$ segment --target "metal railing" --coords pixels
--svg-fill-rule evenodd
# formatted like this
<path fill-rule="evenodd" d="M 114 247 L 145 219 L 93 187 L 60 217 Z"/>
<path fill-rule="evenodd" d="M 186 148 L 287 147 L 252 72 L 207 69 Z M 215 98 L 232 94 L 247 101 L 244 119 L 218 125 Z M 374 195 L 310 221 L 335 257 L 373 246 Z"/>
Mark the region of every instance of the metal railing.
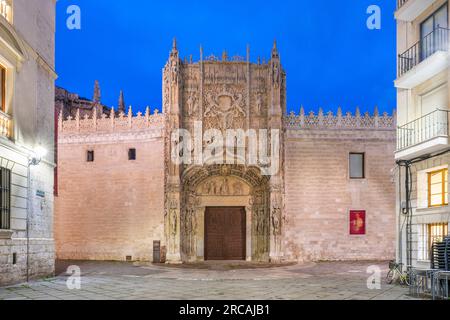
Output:
<path fill-rule="evenodd" d="M 439 51 L 448 51 L 449 41 L 449 29 L 438 27 L 410 48 L 405 52 L 399 56 L 398 67 L 398 76 L 400 77 L 420 63 L 428 58 L 435 53 Z"/>
<path fill-rule="evenodd" d="M 449 117 L 450 111 L 438 109 L 436 111 L 432 112 L 402 126 L 398 127 L 397 134 L 397 150 L 402 150 L 413 146 L 437 137 L 448 137 L 449 133 Z"/>
<path fill-rule="evenodd" d="M 7 138 L 11 138 L 12 126 L 12 117 L 0 111 L 0 136 L 6 137 Z"/>
<path fill-rule="evenodd" d="M 410 0 L 397 0 L 397 9 L 399 9 Z"/>
<path fill-rule="evenodd" d="M 12 7 L 11 0 L 0 0 L 0 15 L 3 16 L 10 24 L 12 21 Z"/>

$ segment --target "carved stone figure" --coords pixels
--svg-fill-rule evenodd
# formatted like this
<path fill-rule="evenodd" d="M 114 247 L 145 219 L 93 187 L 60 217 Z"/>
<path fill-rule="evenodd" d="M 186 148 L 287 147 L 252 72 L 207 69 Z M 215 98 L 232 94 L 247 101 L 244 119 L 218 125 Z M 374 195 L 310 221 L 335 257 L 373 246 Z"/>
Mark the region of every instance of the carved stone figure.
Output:
<path fill-rule="evenodd" d="M 273 235 L 275 236 L 279 236 L 281 233 L 281 212 L 280 208 L 275 207 L 274 209 L 273 207 L 272 219 Z"/>
<path fill-rule="evenodd" d="M 222 195 L 229 195 L 230 193 L 229 187 L 228 180 L 229 179 L 225 178 L 221 181 L 221 184 L 219 190 L 219 194 Z"/>
<path fill-rule="evenodd" d="M 243 187 L 242 183 L 238 182 L 235 182 L 233 185 L 233 195 L 238 196 L 243 195 Z"/>
<path fill-rule="evenodd" d="M 173 85 L 178 83 L 178 62 L 176 60 L 172 60 L 171 63 L 171 77 Z"/>
<path fill-rule="evenodd" d="M 259 92 L 256 97 L 256 112 L 259 114 L 261 114 L 263 106 L 263 99 L 261 94 Z"/>
<path fill-rule="evenodd" d="M 187 114 L 188 116 L 192 116 L 196 114 L 197 112 L 197 101 L 196 94 L 192 92 L 192 93 L 189 94 L 187 100 L 186 99 L 187 109 Z"/>
<path fill-rule="evenodd" d="M 280 83 L 280 74 L 279 65 L 276 63 L 274 63 L 273 66 L 272 74 L 273 84 L 275 87 L 279 87 Z"/>
<path fill-rule="evenodd" d="M 170 223 L 170 231 L 172 235 L 172 236 L 176 236 L 177 232 L 177 211 L 178 209 L 176 204 L 173 200 L 170 205 L 170 217 L 169 215 Z"/>

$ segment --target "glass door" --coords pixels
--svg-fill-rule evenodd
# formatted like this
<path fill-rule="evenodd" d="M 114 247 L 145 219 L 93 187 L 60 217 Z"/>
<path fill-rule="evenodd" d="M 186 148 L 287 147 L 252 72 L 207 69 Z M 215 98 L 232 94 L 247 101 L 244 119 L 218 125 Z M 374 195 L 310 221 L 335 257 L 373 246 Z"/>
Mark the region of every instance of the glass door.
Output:
<path fill-rule="evenodd" d="M 436 52 L 440 50 L 447 50 L 448 42 L 448 8 L 447 4 L 445 4 L 422 23 L 420 28 L 421 46 L 421 54 L 420 56 L 422 61 L 430 56 Z"/>

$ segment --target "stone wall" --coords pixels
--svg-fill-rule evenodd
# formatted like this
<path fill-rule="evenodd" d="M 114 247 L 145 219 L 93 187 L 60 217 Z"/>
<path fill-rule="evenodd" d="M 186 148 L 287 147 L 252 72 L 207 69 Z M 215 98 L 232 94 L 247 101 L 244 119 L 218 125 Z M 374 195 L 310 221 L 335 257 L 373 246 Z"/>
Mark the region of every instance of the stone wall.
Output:
<path fill-rule="evenodd" d="M 152 245 L 154 240 L 164 241 L 164 142 L 163 138 L 164 116 L 156 114 L 150 116 L 149 111 L 144 115 L 132 116 L 131 109 L 129 115 L 116 117 L 113 110 L 110 118 L 105 115 L 98 118 L 94 112 L 93 118 L 75 119 L 59 122 L 58 178 L 59 182 L 58 195 L 56 200 L 55 239 L 58 259 L 104 260 L 125 260 L 128 255 L 134 260 L 152 260 Z M 135 148 L 137 153 L 136 161 L 128 161 L 128 152 L 129 148 Z M 86 151 L 94 151 L 94 162 L 86 162 Z"/>
<path fill-rule="evenodd" d="M 286 139 L 286 200 L 285 253 L 287 258 L 301 261 L 336 260 L 394 259 L 396 214 L 395 209 L 395 188 L 392 171 L 395 166 L 394 156 L 395 144 L 395 119 L 386 115 L 379 116 L 377 111 L 374 116 L 362 115 L 357 111 L 356 115 L 344 115 L 339 111 L 337 115 L 320 113 L 305 115 L 303 109 L 300 116 L 292 114 L 285 119 L 287 128 Z M 367 234 L 363 236 L 351 236 L 349 230 L 349 210 L 366 210 L 367 218 Z M 349 179 L 349 156 L 351 152 L 365 153 L 366 169 L 366 179 L 360 180 Z"/>
<path fill-rule="evenodd" d="M 25 281 L 28 275 L 30 279 L 52 275 L 54 271 L 53 209 L 54 129 L 54 81 L 56 77 L 54 66 L 55 1 L 51 0 L 34 1 L 22 0 L 14 0 L 13 5 L 13 15 L 12 24 L 3 19 L 0 23 L 2 41 L 0 41 L 0 62 L 6 69 L 6 91 L 4 116 L 8 116 L 12 121 L 11 132 L 5 136 L 0 133 L 0 166 L 11 170 L 12 174 L 10 230 L 0 230 L 0 286 Z M 39 146 L 44 147 L 48 152 L 38 166 L 32 166 L 28 172 L 28 160 L 34 155 L 33 151 Z"/>

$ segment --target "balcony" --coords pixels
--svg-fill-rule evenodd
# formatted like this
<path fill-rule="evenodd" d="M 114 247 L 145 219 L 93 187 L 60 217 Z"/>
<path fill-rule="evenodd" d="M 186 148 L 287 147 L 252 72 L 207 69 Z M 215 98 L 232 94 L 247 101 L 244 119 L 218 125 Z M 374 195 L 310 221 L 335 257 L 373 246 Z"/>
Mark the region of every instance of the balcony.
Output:
<path fill-rule="evenodd" d="M 439 27 L 427 35 L 398 57 L 398 78 L 395 84 L 397 88 L 410 89 L 425 81 L 446 69 L 448 65 L 449 35 L 450 35 L 449 29 Z"/>
<path fill-rule="evenodd" d="M 421 14 L 435 2 L 438 0 L 397 0 L 397 10 L 395 15 L 396 19 L 402 21 L 411 22 L 418 18 Z"/>
<path fill-rule="evenodd" d="M 0 137 L 11 138 L 12 138 L 12 118 L 8 115 L 0 111 Z"/>
<path fill-rule="evenodd" d="M 437 110 L 402 126 L 397 128 L 397 145 L 396 160 L 409 160 L 413 158 L 443 150 L 449 146 L 449 119 L 450 111 L 438 109 Z"/>
<path fill-rule="evenodd" d="M 0 15 L 4 17 L 9 23 L 12 23 L 12 7 L 11 0 L 0 0 Z"/>

